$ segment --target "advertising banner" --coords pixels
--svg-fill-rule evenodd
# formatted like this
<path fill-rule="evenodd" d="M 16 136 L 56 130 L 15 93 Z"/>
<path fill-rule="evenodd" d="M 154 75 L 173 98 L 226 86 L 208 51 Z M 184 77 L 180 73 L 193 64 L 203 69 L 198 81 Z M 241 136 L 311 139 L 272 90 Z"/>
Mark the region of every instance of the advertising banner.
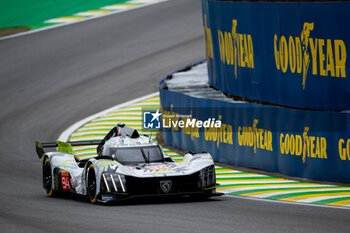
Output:
<path fill-rule="evenodd" d="M 206 41 L 206 50 L 210 84 L 217 89 L 234 96 L 246 98 L 261 102 L 306 109 L 339 111 L 350 110 L 350 72 L 349 67 L 350 31 L 346 29 L 350 22 L 350 2 L 250 2 L 202 0 L 204 32 Z"/>
<path fill-rule="evenodd" d="M 328 181 L 350 183 L 350 126 L 349 121 L 350 113 L 344 113 L 309 111 L 267 106 L 249 103 L 218 100 L 192 97 L 183 93 L 165 89 L 160 89 L 162 128 L 163 138 L 166 145 L 194 152 L 210 152 L 215 161 L 223 162 L 237 166 L 247 167 L 285 174 L 289 176 Z"/>

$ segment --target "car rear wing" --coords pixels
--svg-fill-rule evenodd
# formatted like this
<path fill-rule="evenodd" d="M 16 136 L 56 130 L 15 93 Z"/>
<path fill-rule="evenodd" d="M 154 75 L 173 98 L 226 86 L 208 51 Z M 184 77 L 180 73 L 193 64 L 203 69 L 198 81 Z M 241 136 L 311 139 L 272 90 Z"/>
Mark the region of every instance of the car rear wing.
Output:
<path fill-rule="evenodd" d="M 45 148 L 49 148 L 58 147 L 58 151 L 61 152 L 69 153 L 73 154 L 72 146 L 80 146 L 95 145 L 99 145 L 101 142 L 101 140 L 93 140 L 91 141 L 83 141 L 65 142 L 58 141 L 54 142 L 49 142 L 41 143 L 38 141 L 37 140 L 35 144 L 36 146 L 36 151 L 39 158 L 40 160 L 44 154 L 45 155 L 44 147 Z"/>
<path fill-rule="evenodd" d="M 135 129 L 127 127 L 125 127 L 125 123 L 119 122 L 116 126 L 112 128 L 102 140 L 82 141 L 67 142 L 63 142 L 59 141 L 53 142 L 40 143 L 39 141 L 36 141 L 36 151 L 38 155 L 38 156 L 40 160 L 45 153 L 45 152 L 43 148 L 58 147 L 58 151 L 73 154 L 72 146 L 98 145 L 96 150 L 97 154 L 100 154 L 106 141 L 113 137 L 120 136 L 128 137 L 133 138 L 137 138 L 139 137 L 139 133 Z"/>

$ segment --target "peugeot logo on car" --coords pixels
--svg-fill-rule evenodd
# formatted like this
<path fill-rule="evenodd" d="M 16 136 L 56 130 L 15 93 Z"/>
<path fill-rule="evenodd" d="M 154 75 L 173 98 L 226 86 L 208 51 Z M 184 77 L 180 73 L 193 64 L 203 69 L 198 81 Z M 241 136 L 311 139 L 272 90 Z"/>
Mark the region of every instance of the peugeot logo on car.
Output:
<path fill-rule="evenodd" d="M 164 193 L 168 193 L 171 189 L 172 185 L 172 181 L 170 180 L 162 180 L 164 181 L 160 181 L 160 186 L 162 190 Z"/>

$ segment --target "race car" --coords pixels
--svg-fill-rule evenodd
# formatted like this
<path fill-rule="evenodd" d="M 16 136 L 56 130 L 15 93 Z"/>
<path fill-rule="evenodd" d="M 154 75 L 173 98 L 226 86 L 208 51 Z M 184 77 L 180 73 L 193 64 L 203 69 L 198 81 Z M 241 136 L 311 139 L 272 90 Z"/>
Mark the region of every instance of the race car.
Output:
<path fill-rule="evenodd" d="M 46 143 L 36 142 L 36 149 L 38 156 L 42 163 L 42 170 L 43 186 L 49 197 L 64 193 L 72 193 L 88 197 L 91 203 L 101 202 L 105 203 L 139 197 L 185 195 L 208 198 L 214 196 L 223 195 L 216 192 L 217 185 L 213 159 L 209 153 L 186 153 L 182 161 L 177 162 L 164 152 L 156 142 L 146 135 L 142 136 L 134 129 L 127 127 L 122 123 L 118 123 L 101 141 L 76 141 L 67 143 L 59 141 Z M 72 146 L 82 146 L 85 145 L 97 145 L 97 155 L 86 159 L 81 159 L 74 154 Z M 43 148 L 58 147 L 56 152 L 45 152 Z"/>

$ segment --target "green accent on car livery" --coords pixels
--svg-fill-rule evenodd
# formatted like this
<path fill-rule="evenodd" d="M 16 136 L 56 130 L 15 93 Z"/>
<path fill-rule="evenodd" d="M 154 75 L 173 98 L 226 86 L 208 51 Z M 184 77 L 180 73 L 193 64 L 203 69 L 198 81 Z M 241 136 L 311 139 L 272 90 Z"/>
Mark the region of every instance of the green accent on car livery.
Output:
<path fill-rule="evenodd" d="M 60 141 L 56 141 L 56 143 L 58 147 L 58 152 L 69 153 L 67 154 L 71 154 L 75 155 L 74 154 L 72 147 L 69 143 L 62 142 Z"/>

